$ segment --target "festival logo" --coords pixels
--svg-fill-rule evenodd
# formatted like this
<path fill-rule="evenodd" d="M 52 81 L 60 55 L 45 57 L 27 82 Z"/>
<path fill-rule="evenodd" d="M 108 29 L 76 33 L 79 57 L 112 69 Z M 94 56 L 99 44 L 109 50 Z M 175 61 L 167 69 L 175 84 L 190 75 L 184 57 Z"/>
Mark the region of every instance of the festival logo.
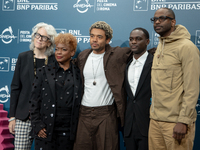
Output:
<path fill-rule="evenodd" d="M 33 10 L 33 11 L 37 10 L 41 10 L 45 11 L 48 10 L 46 11 L 56 10 L 54 11 L 58 10 L 58 3 L 51 3 L 53 2 L 49 3 L 45 2 L 46 3 L 42 2 L 37 3 L 33 0 L 29 1 L 31 0 L 17 0 L 17 3 L 16 10 L 20 11 L 18 10 Z"/>
<path fill-rule="evenodd" d="M 200 30 L 197 30 L 196 33 L 195 43 L 197 47 L 200 47 Z"/>
<path fill-rule="evenodd" d="M 3 0 L 2 6 L 2 10 L 5 11 L 14 11 L 15 9 L 15 1 L 13 0 Z"/>
<path fill-rule="evenodd" d="M 175 1 L 170 1 L 170 2 L 167 0 L 151 0 L 151 10 L 157 10 L 163 7 L 165 7 L 169 8 L 173 10 L 181 10 L 179 11 L 186 10 L 200 10 L 200 1 L 181 1 L 181 2 L 177 0 Z"/>
<path fill-rule="evenodd" d="M 148 11 L 148 0 L 134 0 L 134 4 L 133 9 L 135 11 Z"/>
<path fill-rule="evenodd" d="M 117 3 L 111 3 L 107 1 L 109 0 L 97 0 L 95 8 L 96 8 L 96 11 L 109 11 L 113 8 L 116 8 L 117 7 Z"/>
<path fill-rule="evenodd" d="M 9 97 L 10 97 L 9 90 L 7 85 L 5 85 L 5 87 L 0 88 L 0 103 L 6 103 L 7 102 Z"/>
<path fill-rule="evenodd" d="M 77 0 L 77 3 L 73 5 L 73 8 L 76 8 L 79 13 L 83 13 L 87 12 L 89 8 L 93 7 L 94 6 L 89 4 L 89 0 Z"/>
<path fill-rule="evenodd" d="M 160 35 L 153 31 L 152 32 L 152 39 L 150 39 L 151 43 L 151 47 L 157 47 L 157 46 L 159 43 L 159 38 L 158 38 Z"/>
<path fill-rule="evenodd" d="M 10 58 L 8 57 L 0 57 L 0 72 L 8 72 L 9 70 Z"/>
<path fill-rule="evenodd" d="M 7 27 L 9 28 L 4 29 L 1 35 L 0 34 L 0 38 L 1 38 L 3 43 L 7 44 L 11 43 L 13 39 L 17 38 L 17 36 L 14 36 L 13 33 L 11 26 Z"/>
<path fill-rule="evenodd" d="M 15 67 L 17 62 L 17 58 L 12 58 L 11 61 L 11 69 L 9 70 L 14 71 L 15 71 Z"/>
<path fill-rule="evenodd" d="M 65 34 L 63 33 L 66 33 L 66 29 L 60 28 L 56 28 L 56 30 L 57 34 L 61 33 Z"/>
<path fill-rule="evenodd" d="M 81 30 L 79 29 L 69 29 L 68 32 L 69 33 L 75 36 L 77 40 L 77 43 L 86 43 L 86 44 L 90 42 L 90 36 L 88 36 L 82 35 Z"/>
<path fill-rule="evenodd" d="M 30 0 L 17 0 L 15 3 L 15 0 L 3 0 L 2 6 L 2 10 L 5 11 L 15 11 L 15 6 L 17 11 L 24 10 L 22 11 L 27 10 L 58 10 L 58 3 L 45 3 L 41 2 L 39 3 L 35 3 L 35 2 L 36 1 L 32 0 L 33 2 L 30 2 Z"/>
<path fill-rule="evenodd" d="M 27 43 L 31 42 L 31 32 L 27 30 L 19 30 L 18 28 L 18 34 L 19 32 L 18 37 L 18 42 L 16 43 L 23 42 L 29 42 Z"/>

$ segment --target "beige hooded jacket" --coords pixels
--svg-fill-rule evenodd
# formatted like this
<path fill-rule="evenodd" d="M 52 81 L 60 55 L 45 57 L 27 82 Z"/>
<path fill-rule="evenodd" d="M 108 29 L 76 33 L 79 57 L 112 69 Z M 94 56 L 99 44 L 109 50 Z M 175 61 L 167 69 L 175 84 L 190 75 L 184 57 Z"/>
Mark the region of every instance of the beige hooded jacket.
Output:
<path fill-rule="evenodd" d="M 184 26 L 180 25 L 176 25 L 175 31 L 171 33 L 168 37 L 159 37 L 160 42 L 155 53 L 153 61 L 151 78 L 152 98 L 152 103 L 150 111 L 150 118 L 160 121 L 171 122 L 179 122 L 187 124 L 190 124 L 196 121 L 197 114 L 196 111 L 196 104 L 198 99 L 199 93 L 199 73 L 200 75 L 199 51 L 197 47 L 190 41 L 190 34 Z"/>

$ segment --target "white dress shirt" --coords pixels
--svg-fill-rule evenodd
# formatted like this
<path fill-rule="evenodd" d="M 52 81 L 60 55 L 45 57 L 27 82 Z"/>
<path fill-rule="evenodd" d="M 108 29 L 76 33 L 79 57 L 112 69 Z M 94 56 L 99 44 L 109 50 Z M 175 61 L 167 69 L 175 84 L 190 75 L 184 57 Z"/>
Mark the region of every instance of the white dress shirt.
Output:
<path fill-rule="evenodd" d="M 144 54 L 137 59 L 134 58 L 134 56 L 133 56 L 133 60 L 129 66 L 128 71 L 128 81 L 132 91 L 132 92 L 134 96 L 138 85 L 138 84 L 143 68 L 146 61 L 147 55 L 148 57 L 148 53 L 147 50 Z"/>

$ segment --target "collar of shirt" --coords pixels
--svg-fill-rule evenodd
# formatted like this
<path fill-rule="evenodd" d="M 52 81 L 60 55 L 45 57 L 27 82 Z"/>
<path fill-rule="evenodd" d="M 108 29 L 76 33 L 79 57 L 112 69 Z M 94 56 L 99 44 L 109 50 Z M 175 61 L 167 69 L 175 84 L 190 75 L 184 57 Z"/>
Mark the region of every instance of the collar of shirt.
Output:
<path fill-rule="evenodd" d="M 133 55 L 133 62 L 132 64 L 136 64 L 134 63 L 138 62 L 143 65 L 144 65 L 145 62 L 148 55 L 148 54 L 147 50 L 144 54 L 137 59 L 136 60 Z"/>
<path fill-rule="evenodd" d="M 64 69 L 63 68 L 59 66 L 58 62 L 57 61 L 55 65 L 56 71 L 57 73 L 59 70 L 63 70 L 64 71 Z M 72 62 L 70 60 L 70 67 L 66 70 L 65 71 L 69 71 L 67 70 L 72 71 L 72 65 L 71 64 Z"/>

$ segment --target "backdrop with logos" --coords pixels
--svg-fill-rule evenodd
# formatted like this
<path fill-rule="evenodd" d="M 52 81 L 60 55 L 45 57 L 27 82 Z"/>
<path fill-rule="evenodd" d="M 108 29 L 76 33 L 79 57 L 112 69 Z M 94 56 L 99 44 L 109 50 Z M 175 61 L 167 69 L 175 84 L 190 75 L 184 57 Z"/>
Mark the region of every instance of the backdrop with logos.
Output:
<path fill-rule="evenodd" d="M 191 35 L 192 42 L 200 49 L 200 22 L 199 18 L 200 10 L 200 0 L 69 0 L 71 1 L 56 0 L 2 0 L 0 4 L 0 19 L 1 21 L 0 30 L 0 102 L 4 105 L 4 109 L 9 112 L 10 98 L 10 87 L 17 59 L 19 53 L 29 50 L 29 46 L 31 38 L 32 28 L 35 25 L 40 22 L 44 22 L 53 25 L 56 29 L 58 33 L 71 33 L 77 37 L 78 44 L 76 56 L 82 51 L 90 47 L 89 40 L 89 28 L 95 21 L 106 21 L 114 29 L 113 38 L 111 41 L 111 46 L 115 46 L 128 47 L 128 40 L 131 30 L 137 27 L 142 27 L 148 30 L 150 37 L 150 44 L 148 45 L 148 49 L 156 47 L 158 43 L 158 34 L 153 30 L 153 25 L 150 21 L 150 19 L 154 14 L 156 10 L 162 7 L 166 7 L 171 8 L 175 12 L 177 24 L 182 24 L 187 28 Z M 196 141 L 200 141 L 200 117 L 200 99 L 199 99 L 196 106 L 198 116 L 196 124 L 196 132 L 194 150 L 199 150 L 200 144 Z M 120 135 L 121 143 L 120 149 L 124 150 L 122 137 Z"/>

